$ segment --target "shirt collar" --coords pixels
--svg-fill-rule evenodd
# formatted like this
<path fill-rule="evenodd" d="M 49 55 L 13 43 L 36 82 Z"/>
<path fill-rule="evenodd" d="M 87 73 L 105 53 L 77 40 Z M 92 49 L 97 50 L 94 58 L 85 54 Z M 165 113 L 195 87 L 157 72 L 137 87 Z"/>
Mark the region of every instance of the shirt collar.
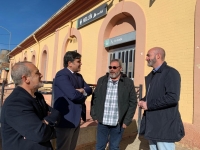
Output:
<path fill-rule="evenodd" d="M 67 68 L 73 75 L 74 72 L 68 68 Z"/>
<path fill-rule="evenodd" d="M 162 66 L 163 62 L 161 65 L 153 69 L 153 71 L 154 73 L 159 70 L 159 68 Z"/>
<path fill-rule="evenodd" d="M 109 80 L 107 81 L 114 83 L 114 84 L 119 82 L 119 80 L 115 81 L 113 81 L 109 76 Z"/>

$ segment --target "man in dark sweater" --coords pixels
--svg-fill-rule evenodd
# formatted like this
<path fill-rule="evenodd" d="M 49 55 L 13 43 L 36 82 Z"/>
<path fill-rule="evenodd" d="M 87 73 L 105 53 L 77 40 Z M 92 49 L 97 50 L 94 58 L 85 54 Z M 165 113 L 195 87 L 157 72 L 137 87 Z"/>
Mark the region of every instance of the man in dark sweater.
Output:
<path fill-rule="evenodd" d="M 145 110 L 144 112 L 141 124 L 140 135 L 144 135 L 145 138 L 149 140 L 150 150 L 175 150 L 175 142 L 179 141 L 185 135 L 183 125 L 180 114 L 178 109 L 178 105 L 180 93 L 180 84 L 181 80 L 179 72 L 175 69 L 167 65 L 165 61 L 165 50 L 159 47 L 154 47 L 148 51 L 147 56 L 146 54 L 146 59 L 148 66 L 153 68 L 153 71 L 149 73 L 145 79 L 146 85 L 146 95 L 138 104 L 138 106 Z"/>
<path fill-rule="evenodd" d="M 2 108 L 1 119 L 2 146 L 3 150 L 53 150 L 50 140 L 55 138 L 55 131 L 54 127 L 57 123 L 59 119 L 59 112 L 53 109 L 47 105 L 42 94 L 37 92 L 38 88 L 42 87 L 44 85 L 41 81 L 42 75 L 37 68 L 37 67 L 30 62 L 20 62 L 15 64 L 12 68 L 11 75 L 16 87 L 13 91 L 8 97 L 5 101 Z"/>

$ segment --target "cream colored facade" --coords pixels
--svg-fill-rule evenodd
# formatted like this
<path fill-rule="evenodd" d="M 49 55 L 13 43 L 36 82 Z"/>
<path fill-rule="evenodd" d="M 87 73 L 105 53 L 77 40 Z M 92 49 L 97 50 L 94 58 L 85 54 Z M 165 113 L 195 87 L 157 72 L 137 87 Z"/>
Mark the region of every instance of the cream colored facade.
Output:
<path fill-rule="evenodd" d="M 196 128 L 200 125 L 200 120 L 198 120 L 200 113 L 200 109 L 195 107 L 199 103 L 200 97 L 200 81 L 196 78 L 200 79 L 199 65 L 200 61 L 199 46 L 200 36 L 196 31 L 200 32 L 199 14 L 200 4 L 200 0 L 178 0 L 174 1 L 164 0 L 109 0 L 105 1 L 101 0 L 99 3 L 75 17 L 74 17 L 63 25 L 58 27 L 51 33 L 39 40 L 38 41 L 37 36 L 31 35 L 30 36 L 34 42 L 33 44 L 27 44 L 27 47 L 17 47 L 10 54 L 11 66 L 16 62 L 25 60 L 32 61 L 35 63 L 44 75 L 43 80 L 52 81 L 57 71 L 63 67 L 63 57 L 66 51 L 75 50 L 82 54 L 82 64 L 81 72 L 87 83 L 95 84 L 98 78 L 106 73 L 108 64 L 108 56 L 109 50 L 104 47 L 104 42 L 106 39 L 115 37 L 129 32 L 136 31 L 135 48 L 135 62 L 134 77 L 135 85 L 144 84 L 144 78 L 152 69 L 146 66 L 145 55 L 149 49 L 156 46 L 163 47 L 166 52 L 166 60 L 169 65 L 177 69 L 181 75 L 181 93 L 179 107 L 186 130 L 186 136 L 183 141 L 188 145 L 200 148 L 199 144 L 193 141 L 194 135 L 189 135 L 195 132 L 197 136 L 200 136 L 200 130 Z M 103 4 L 103 3 L 107 3 L 108 9 L 107 15 L 77 30 L 77 20 L 81 17 Z M 50 21 L 44 28 L 47 26 L 53 26 Z M 21 43 L 18 45 L 23 45 L 26 41 L 26 39 Z M 76 6 L 76 1 L 72 4 Z M 35 30 L 36 35 L 39 30 Z M 120 48 L 120 44 L 115 47 Z"/>

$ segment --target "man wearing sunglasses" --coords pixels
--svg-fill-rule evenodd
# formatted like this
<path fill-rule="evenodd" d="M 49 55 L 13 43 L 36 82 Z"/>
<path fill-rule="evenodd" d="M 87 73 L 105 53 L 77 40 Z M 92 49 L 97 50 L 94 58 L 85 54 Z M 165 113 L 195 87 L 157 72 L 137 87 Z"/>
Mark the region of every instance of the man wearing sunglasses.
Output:
<path fill-rule="evenodd" d="M 118 59 L 113 59 L 110 64 L 109 69 L 109 73 L 99 79 L 96 87 L 92 97 L 91 108 L 91 115 L 94 121 L 98 123 L 97 132 L 97 139 L 96 150 L 104 150 L 109 141 L 109 150 L 119 150 L 119 146 L 124 130 L 132 121 L 133 116 L 136 110 L 137 102 L 136 94 L 133 81 L 121 72 L 122 70 L 122 62 Z"/>

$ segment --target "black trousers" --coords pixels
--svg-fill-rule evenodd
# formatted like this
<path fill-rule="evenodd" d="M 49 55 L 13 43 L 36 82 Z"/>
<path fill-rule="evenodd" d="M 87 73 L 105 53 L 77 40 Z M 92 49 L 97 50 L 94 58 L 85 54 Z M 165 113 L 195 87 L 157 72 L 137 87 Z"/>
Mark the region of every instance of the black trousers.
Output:
<path fill-rule="evenodd" d="M 56 128 L 56 133 L 57 137 L 56 142 L 56 150 L 75 150 L 76 146 L 79 133 L 80 129 L 80 124 L 78 127 L 74 128 Z"/>

